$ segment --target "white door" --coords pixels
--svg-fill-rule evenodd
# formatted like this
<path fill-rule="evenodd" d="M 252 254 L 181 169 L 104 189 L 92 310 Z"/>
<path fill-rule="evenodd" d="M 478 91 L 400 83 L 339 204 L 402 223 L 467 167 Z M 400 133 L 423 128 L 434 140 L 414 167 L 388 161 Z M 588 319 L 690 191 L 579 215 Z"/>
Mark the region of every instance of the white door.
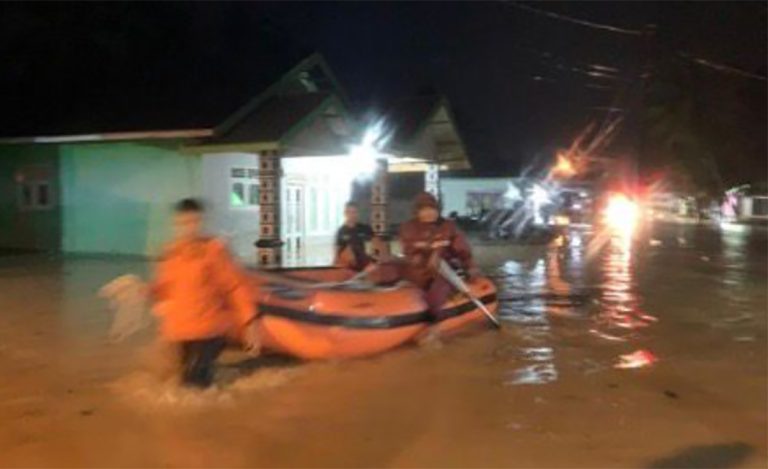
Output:
<path fill-rule="evenodd" d="M 298 185 L 288 184 L 285 191 L 283 214 L 283 240 L 285 243 L 285 260 L 288 265 L 298 265 L 303 257 L 304 249 L 304 192 L 303 187 Z"/>

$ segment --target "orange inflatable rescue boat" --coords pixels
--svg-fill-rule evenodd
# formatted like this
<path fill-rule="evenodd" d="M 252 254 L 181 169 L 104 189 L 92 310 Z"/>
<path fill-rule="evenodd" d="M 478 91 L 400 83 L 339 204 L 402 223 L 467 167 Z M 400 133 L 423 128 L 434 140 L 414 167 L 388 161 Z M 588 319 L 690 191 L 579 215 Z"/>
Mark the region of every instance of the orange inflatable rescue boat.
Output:
<path fill-rule="evenodd" d="M 381 353 L 417 339 L 428 327 L 436 322 L 441 335 L 452 335 L 473 323 L 481 324 L 488 319 L 464 294 L 457 293 L 446 302 L 439 317 L 435 322 L 430 315 L 421 290 L 405 281 L 384 287 L 350 281 L 356 272 L 337 268 L 301 268 L 266 272 L 253 271 L 252 275 L 259 292 L 259 322 L 264 348 L 304 359 L 319 359 L 361 357 Z M 498 306 L 495 286 L 488 278 L 480 277 L 469 284 L 471 292 L 494 314 Z"/>

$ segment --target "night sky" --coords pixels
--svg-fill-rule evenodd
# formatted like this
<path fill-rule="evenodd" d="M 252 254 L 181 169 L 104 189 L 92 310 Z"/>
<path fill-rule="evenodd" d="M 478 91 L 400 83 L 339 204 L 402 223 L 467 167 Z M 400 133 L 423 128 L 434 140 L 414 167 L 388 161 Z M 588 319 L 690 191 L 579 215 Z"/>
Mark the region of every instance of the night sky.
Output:
<path fill-rule="evenodd" d="M 476 168 L 481 172 L 516 173 L 537 158 L 550 154 L 554 146 L 567 145 L 588 122 L 605 118 L 606 107 L 628 107 L 641 67 L 678 59 L 681 52 L 761 76 L 766 75 L 766 7 L 764 3 L 622 2 L 567 3 L 545 2 L 516 4 L 505 2 L 421 3 L 366 2 L 318 3 L 172 3 L 159 8 L 146 4 L 130 6 L 132 29 L 121 40 L 151 43 L 171 37 L 147 32 L 163 25 L 166 17 L 177 16 L 199 25 L 213 20 L 233 27 L 221 29 L 224 41 L 241 39 L 265 21 L 307 50 L 316 50 L 324 55 L 346 89 L 356 112 L 376 112 L 392 100 L 435 90 L 445 94 L 452 103 Z M 29 58 L 7 46 L 30 32 L 22 20 L 34 18 L 35 8 L 13 5 L 13 20 L 8 18 L 8 4 L 0 21 L 0 43 L 4 61 L 23 62 Z M 758 115 L 765 115 L 765 81 L 709 69 L 701 71 L 714 83 L 736 81 L 753 97 L 749 103 Z M 637 35 L 590 27 L 526 10 L 526 6 L 604 25 L 635 31 L 654 23 L 657 32 L 652 43 Z M 611 68 L 610 78 L 589 76 L 586 72 L 599 67 Z M 74 15 L 58 4 L 60 18 Z M 65 25 L 54 34 L 68 37 Z M 754 138 L 765 140 L 765 131 L 755 133 Z M 247 50 L 236 51 L 247 61 Z M 32 95 L 29 106 L 40 106 Z M 194 41 L 195 37 L 177 37 L 181 40 Z"/>

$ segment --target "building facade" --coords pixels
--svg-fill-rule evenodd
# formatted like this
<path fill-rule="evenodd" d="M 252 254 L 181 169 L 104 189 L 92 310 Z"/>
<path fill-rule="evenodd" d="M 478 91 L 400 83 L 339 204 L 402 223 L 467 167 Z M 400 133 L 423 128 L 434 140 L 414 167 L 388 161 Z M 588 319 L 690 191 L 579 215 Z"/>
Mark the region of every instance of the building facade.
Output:
<path fill-rule="evenodd" d="M 434 185 L 437 181 L 431 168 L 469 165 L 444 100 L 433 100 L 417 115 L 387 115 L 397 137 L 365 156 L 349 149 L 360 142 L 364 128 L 349 116 L 342 91 L 324 60 L 316 53 L 294 65 L 226 118 L 219 117 L 198 128 L 177 130 L 173 126 L 127 131 L 117 128 L 99 132 L 85 127 L 79 134 L 0 137 L 0 248 L 58 251 L 73 253 L 156 256 L 171 235 L 171 206 L 182 197 L 200 197 L 208 207 L 208 232 L 227 239 L 233 251 L 244 260 L 269 265 L 327 265 L 333 257 L 333 235 L 342 221 L 343 205 L 352 197 L 362 198 L 365 214 L 385 232 L 390 225 L 407 217 L 400 205 L 424 187 L 427 174 Z M 399 188 L 393 195 L 390 186 Z"/>
<path fill-rule="evenodd" d="M 234 251 L 245 258 L 254 258 L 254 242 L 261 238 L 261 226 L 272 224 L 279 240 L 283 231 L 296 247 L 298 235 L 312 244 L 328 240 L 351 187 L 351 175 L 334 170 L 334 164 L 321 164 L 323 157 L 347 157 L 344 142 L 353 138 L 353 129 L 331 74 L 321 57 L 313 55 L 292 68 L 224 123 L 216 127 L 187 130 L 148 129 L 144 131 L 3 138 L 0 147 L 0 247 L 84 253 L 156 256 L 170 235 L 170 209 L 173 203 L 184 197 L 201 197 L 209 207 L 209 232 L 229 239 Z M 274 212 L 280 217 L 264 223 L 264 155 L 279 155 L 272 205 L 287 210 Z M 328 187 L 348 187 L 348 191 L 333 191 L 331 196 L 311 197 L 316 193 L 326 194 Z M 304 210 L 305 196 L 315 205 L 310 209 Z M 280 164 L 283 157 L 291 162 Z"/>

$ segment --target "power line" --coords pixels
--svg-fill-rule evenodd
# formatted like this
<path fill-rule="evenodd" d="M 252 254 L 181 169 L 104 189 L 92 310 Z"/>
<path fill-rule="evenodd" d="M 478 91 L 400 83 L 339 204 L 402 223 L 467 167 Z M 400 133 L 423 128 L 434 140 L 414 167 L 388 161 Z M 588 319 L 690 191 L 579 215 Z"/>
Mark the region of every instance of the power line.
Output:
<path fill-rule="evenodd" d="M 563 21 L 591 28 L 629 35 L 642 36 L 645 31 L 628 29 L 606 24 L 601 24 L 564 15 L 559 14 L 552 12 L 535 8 L 522 4 L 513 2 L 509 4 L 516 8 L 536 14 Z"/>
<path fill-rule="evenodd" d="M 616 82 L 626 82 L 630 80 L 621 76 L 624 72 L 617 68 L 602 64 L 595 64 L 579 61 L 570 60 L 563 57 L 557 56 L 548 51 L 544 51 L 528 46 L 516 46 L 516 48 L 534 55 L 538 61 L 539 65 L 549 68 L 550 72 L 555 71 L 565 74 L 574 73 L 590 81 L 586 84 L 581 84 L 587 88 L 609 90 L 613 89 L 613 87 L 605 86 L 605 80 Z M 531 76 L 532 81 L 554 83 L 556 80 L 546 77 L 547 73 Z M 595 79 L 599 82 L 592 83 Z"/>
<path fill-rule="evenodd" d="M 594 77 L 617 78 L 616 76 L 625 72 L 614 66 L 609 66 L 604 64 L 590 63 L 579 60 L 574 60 L 559 56 L 547 51 L 543 51 L 530 46 L 514 46 L 518 49 L 535 55 L 540 62 L 546 66 L 555 66 L 566 67 L 575 72 L 588 74 Z"/>
<path fill-rule="evenodd" d="M 645 31 L 628 29 L 606 24 L 601 24 L 564 15 L 559 14 L 549 11 L 531 7 L 520 3 L 510 3 L 511 6 L 534 14 L 591 28 L 631 35 L 641 36 L 651 31 Z M 767 77 L 753 73 L 728 65 L 711 61 L 700 57 L 696 57 L 684 51 L 677 51 L 679 56 L 694 63 L 720 72 L 762 81 L 768 81 Z"/>
<path fill-rule="evenodd" d="M 766 81 L 767 77 L 746 71 L 727 65 L 710 61 L 699 57 L 695 57 L 683 51 L 678 51 L 678 55 L 683 58 L 701 66 L 707 67 L 723 73 L 727 73 L 743 77 L 762 81 Z"/>

